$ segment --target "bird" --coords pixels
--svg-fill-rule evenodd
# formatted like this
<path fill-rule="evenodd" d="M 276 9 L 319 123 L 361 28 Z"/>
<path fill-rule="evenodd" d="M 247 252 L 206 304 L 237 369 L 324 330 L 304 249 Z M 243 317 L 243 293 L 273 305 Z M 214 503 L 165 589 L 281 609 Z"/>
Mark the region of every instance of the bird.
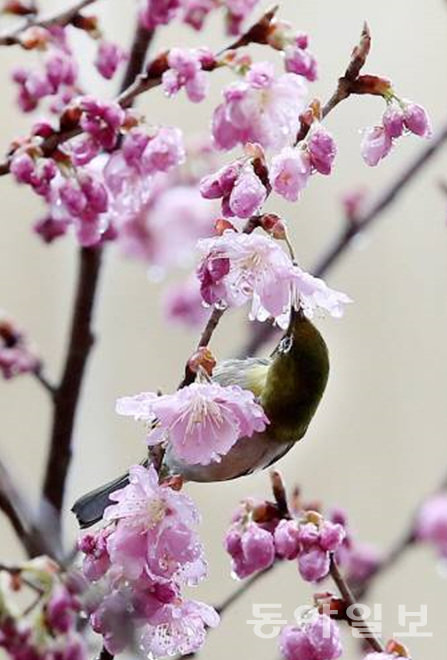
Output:
<path fill-rule="evenodd" d="M 220 461 L 204 465 L 190 465 L 176 458 L 169 445 L 164 455 L 162 467 L 165 474 L 180 475 L 184 481 L 203 482 L 217 482 L 235 479 L 269 467 L 278 461 L 305 435 L 325 391 L 329 375 L 329 357 L 327 345 L 316 326 L 307 318 L 302 309 L 292 310 L 288 328 L 269 358 L 248 357 L 244 359 L 231 359 L 220 362 L 213 370 L 211 380 L 223 386 L 237 385 L 252 392 L 264 410 L 270 422 L 264 431 L 255 433 L 250 437 L 241 437 Z M 105 509 L 110 503 L 109 494 L 128 485 L 128 473 L 78 499 L 72 509 L 77 518 L 81 528 L 86 528 L 101 520 Z M 142 462 L 147 466 L 149 458 Z"/>

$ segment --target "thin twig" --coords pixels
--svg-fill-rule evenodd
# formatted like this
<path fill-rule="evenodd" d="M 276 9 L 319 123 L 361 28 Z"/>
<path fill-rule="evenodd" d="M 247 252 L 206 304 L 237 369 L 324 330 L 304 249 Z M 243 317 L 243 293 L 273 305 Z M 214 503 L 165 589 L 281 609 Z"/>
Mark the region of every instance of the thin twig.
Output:
<path fill-rule="evenodd" d="M 330 574 L 336 585 L 340 593 L 347 608 L 349 608 L 357 626 L 362 629 L 362 639 L 368 643 L 374 651 L 381 653 L 385 652 L 385 647 L 381 641 L 374 633 L 362 617 L 355 598 L 348 584 L 340 572 L 335 558 L 331 554 L 330 565 Z M 349 621 L 349 613 L 348 616 L 348 623 Z"/>
<path fill-rule="evenodd" d="M 51 397 L 54 397 L 56 390 L 56 386 L 52 383 L 50 381 L 40 367 L 32 373 L 36 379 L 43 387 Z"/>
<path fill-rule="evenodd" d="M 97 1 L 98 0 L 81 0 L 62 11 L 46 16 L 40 18 L 33 15 L 26 19 L 20 22 L 20 24 L 13 28 L 0 34 L 0 46 L 4 46 L 21 45 L 21 35 L 27 30 L 34 27 L 47 28 L 54 26 L 65 26 L 70 24 L 79 14 L 81 10 Z"/>
<path fill-rule="evenodd" d="M 55 554 L 55 548 L 50 548 L 50 540 L 44 537 L 35 523 L 34 518 L 17 487 L 11 478 L 9 472 L 3 463 L 0 460 L 0 508 L 7 517 L 19 540 L 23 546 L 26 553 L 30 558 L 41 554 Z"/>

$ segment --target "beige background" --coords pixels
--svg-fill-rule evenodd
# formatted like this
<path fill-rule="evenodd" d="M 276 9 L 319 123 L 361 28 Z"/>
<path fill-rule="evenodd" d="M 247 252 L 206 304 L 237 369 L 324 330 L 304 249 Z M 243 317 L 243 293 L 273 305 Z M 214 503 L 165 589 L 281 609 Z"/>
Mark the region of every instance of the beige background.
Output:
<path fill-rule="evenodd" d="M 350 294 L 355 301 L 342 321 L 327 319 L 318 322 L 332 353 L 332 376 L 323 404 L 304 442 L 280 463 L 289 484 L 300 483 L 306 496 L 348 508 L 352 525 L 362 539 L 387 548 L 399 535 L 417 501 L 435 487 L 447 469 L 446 430 L 447 299 L 445 292 L 447 265 L 446 201 L 438 187 L 447 163 L 447 153 L 438 155 L 415 184 L 408 188 L 350 253 L 331 271 L 328 282 Z M 89 368 L 76 429 L 76 446 L 66 503 L 141 457 L 144 433 L 138 425 L 114 415 L 115 397 L 148 389 L 174 387 L 196 336 L 161 324 L 157 288 L 148 282 L 143 265 L 122 259 L 112 248 L 107 256 L 95 325 L 100 338 Z M 313 86 L 314 94 L 327 99 L 366 18 L 374 39 L 368 70 L 391 77 L 399 94 L 427 105 L 436 128 L 447 118 L 447 5 L 440 0 L 362 0 L 284 0 L 281 14 L 312 35 L 312 47 L 320 62 L 320 81 Z M 46 248 L 31 235 L 30 224 L 40 211 L 35 198 L 5 177 L 0 180 L 1 208 L 0 306 L 12 313 L 36 340 L 53 378 L 60 372 L 75 274 L 75 247 L 70 238 Z M 356 186 L 366 186 L 373 200 L 423 145 L 416 139 L 402 139 L 394 153 L 375 170 L 367 169 L 359 155 L 359 129 L 379 120 L 383 104 L 377 99 L 353 98 L 336 110 L 326 123 L 340 144 L 337 165 L 332 178 L 315 177 L 299 205 L 280 208 L 290 219 L 296 250 L 303 265 L 309 267 L 341 227 L 340 195 Z M 381 577 L 370 600 L 383 604 L 384 636 L 398 630 L 397 604 L 405 604 L 411 612 L 428 603 L 430 638 L 410 639 L 414 659 L 444 656 L 447 642 L 445 586 L 431 551 L 422 548 L 410 551 L 392 574 Z M 22 378 L 12 383 L 0 383 L 0 452 L 32 503 L 36 504 L 50 418 L 47 396 L 32 379 Z M 251 617 L 251 603 L 282 603 L 284 617 L 290 620 L 294 608 L 308 601 L 312 590 L 300 582 L 293 563 L 280 567 L 226 615 L 220 630 L 210 636 L 203 659 L 249 656 L 269 660 L 277 655 L 274 641 L 258 640 L 245 621 Z M 234 588 L 220 540 L 238 499 L 249 494 L 268 495 L 268 475 L 260 474 L 234 483 L 188 487 L 203 512 L 203 530 L 210 566 L 210 578 L 200 589 L 201 598 L 217 603 Z M 193 106 L 180 97 L 168 102 L 157 89 L 140 102 L 153 121 L 179 122 L 186 131 L 195 132 L 210 120 L 210 103 Z M 1 150 L 12 136 L 25 131 L 30 122 L 13 111 L 13 91 L 7 75 L 10 65 L 25 58 L 15 48 L 0 52 L 0 82 L 3 95 L 0 111 Z M 224 45 L 220 19 L 214 18 L 200 36 L 176 25 L 159 35 L 153 50 L 170 43 Z M 134 0 L 111 0 L 100 3 L 108 29 L 124 43 L 131 35 Z M 212 346 L 221 359 L 234 353 L 246 327 L 238 315 L 227 314 Z M 1 560 L 15 560 L 18 547 L 6 521 L 1 520 Z M 85 85 L 109 93 L 97 77 L 85 72 Z M 213 75 L 211 96 L 215 100 L 226 75 Z M 74 538 L 76 531 L 72 515 L 66 514 L 67 537 Z M 87 67 L 91 48 L 82 41 Z"/>

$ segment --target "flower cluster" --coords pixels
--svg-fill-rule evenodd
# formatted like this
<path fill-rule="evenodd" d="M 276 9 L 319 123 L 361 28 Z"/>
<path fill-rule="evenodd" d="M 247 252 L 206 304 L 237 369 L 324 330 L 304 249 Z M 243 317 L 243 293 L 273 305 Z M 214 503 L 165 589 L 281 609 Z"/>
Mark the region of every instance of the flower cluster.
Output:
<path fill-rule="evenodd" d="M 395 140 L 407 133 L 411 133 L 420 137 L 427 138 L 431 137 L 432 132 L 429 118 L 426 111 L 422 106 L 409 101 L 394 99 L 389 102 L 382 118 L 382 124 L 369 128 L 364 131 L 361 147 L 362 156 L 367 165 L 375 166 L 390 153 Z"/>
<path fill-rule="evenodd" d="M 279 642 L 281 654 L 285 660 L 334 660 L 342 655 L 342 648 L 338 626 L 328 615 L 319 613 L 317 609 L 309 609 L 294 626 L 287 626 L 282 629 Z"/>
<path fill-rule="evenodd" d="M 243 80 L 232 83 L 223 90 L 223 102 L 214 110 L 212 132 L 217 149 L 229 150 L 238 144 L 244 145 L 248 142 L 258 143 L 265 148 L 279 149 L 294 141 L 299 127 L 299 115 L 303 110 L 307 89 L 302 77 L 293 73 L 288 73 L 275 77 L 273 64 L 266 62 L 257 62 L 250 67 Z"/>
<path fill-rule="evenodd" d="M 296 147 L 286 147 L 273 157 L 269 173 L 272 189 L 289 201 L 297 201 L 302 191 L 306 187 L 311 174 L 317 172 L 326 175 L 330 175 L 337 150 L 335 142 L 331 134 L 317 122 L 312 125 L 311 130 L 307 139 Z"/>
<path fill-rule="evenodd" d="M 0 371 L 5 379 L 10 379 L 18 375 L 39 371 L 40 362 L 35 351 L 19 328 L 15 324 L 14 322 L 0 311 Z"/>
<path fill-rule="evenodd" d="M 166 25 L 178 17 L 196 30 L 200 30 L 208 14 L 222 6 L 226 11 L 226 23 L 228 33 L 236 35 L 240 33 L 243 22 L 257 5 L 260 0 L 140 0 L 140 20 L 143 26 L 151 31 L 159 25 Z"/>
<path fill-rule="evenodd" d="M 232 570 L 238 578 L 245 578 L 257 571 L 265 569 L 272 565 L 276 559 L 297 560 L 299 571 L 304 580 L 311 582 L 319 582 L 328 575 L 330 567 L 330 554 L 338 551 L 342 544 L 346 533 L 343 526 L 324 519 L 319 513 L 312 511 L 301 512 L 296 519 L 278 519 L 271 516 L 267 520 L 258 514 L 263 508 L 248 499 L 233 518 L 233 522 L 225 538 L 225 546 L 232 559 Z"/>
<path fill-rule="evenodd" d="M 79 93 L 78 82 L 78 67 L 68 43 L 66 32 L 62 27 L 53 26 L 49 29 L 37 28 L 28 36 L 31 42 L 25 47 L 38 47 L 46 50 L 42 68 L 27 69 L 23 68 L 16 68 L 13 72 L 13 80 L 19 88 L 18 97 L 19 108 L 24 112 L 30 112 L 36 109 L 44 98 L 50 98 L 50 110 L 57 113 L 65 106 Z"/>
<path fill-rule="evenodd" d="M 203 257 L 198 269 L 198 273 L 203 298 L 206 303 L 240 307 L 251 300 L 252 306 L 249 318 L 264 321 L 271 315 L 282 328 L 287 325 L 292 307 L 302 308 L 309 317 L 319 308 L 327 310 L 331 315 L 337 317 L 342 315 L 343 307 L 350 299 L 343 294 L 329 289 L 323 281 L 306 273 L 296 266 L 276 242 L 268 237 L 256 234 L 246 234 L 227 230 L 220 236 L 199 241 L 198 246 Z"/>
<path fill-rule="evenodd" d="M 207 74 L 205 70 L 213 66 L 215 62 L 213 54 L 207 49 L 194 49 L 172 48 L 169 52 L 167 57 L 168 69 L 163 73 L 162 80 L 163 89 L 168 96 L 172 96 L 178 93 L 184 87 L 189 100 L 193 102 L 200 102 L 206 97 L 208 86 Z"/>
<path fill-rule="evenodd" d="M 81 608 L 81 598 L 75 581 L 64 581 L 58 568 L 49 558 L 41 557 L 15 568 L 11 573 L 11 589 L 2 593 L 2 610 L 0 618 L 0 648 L 5 650 L 13 660 L 52 660 L 57 657 L 63 660 L 84 660 L 88 657 L 86 643 L 77 631 L 78 616 Z M 17 617 L 17 609 L 9 606 L 12 595 L 18 592 L 26 601 L 30 600 L 30 594 L 25 591 L 31 591 L 32 602 L 27 609 L 27 615 Z M 35 593 L 39 594 L 37 601 Z"/>
<path fill-rule="evenodd" d="M 99 43 L 95 63 L 96 68 L 103 78 L 109 80 L 113 78 L 118 70 L 121 64 L 128 60 L 128 56 L 118 44 L 104 40 L 101 40 Z"/>
<path fill-rule="evenodd" d="M 167 485 L 159 485 L 157 473 L 153 467 L 132 466 L 129 485 L 111 495 L 112 505 L 105 510 L 104 517 L 109 526 L 93 534 L 88 534 L 80 540 L 79 546 L 84 555 L 84 575 L 92 585 L 91 593 L 86 602 L 92 628 L 103 636 L 104 645 L 113 655 L 135 645 L 145 653 L 156 658 L 178 653 L 185 654 L 197 651 L 204 642 L 206 627 L 215 627 L 220 620 L 214 609 L 203 603 L 185 598 L 181 592 L 184 585 L 195 585 L 205 576 L 206 566 L 203 556 L 203 548 L 195 529 L 199 521 L 198 512 L 190 499 Z"/>
<path fill-rule="evenodd" d="M 253 160 L 244 158 L 235 161 L 223 167 L 216 172 L 203 178 L 200 183 L 200 192 L 205 199 L 221 199 L 222 214 L 227 217 L 249 218 L 261 209 L 267 197 L 268 191 L 253 167 Z"/>
<path fill-rule="evenodd" d="M 36 231 L 48 242 L 66 233 L 69 226 L 74 226 L 79 242 L 83 245 L 90 246 L 116 237 L 116 218 L 120 218 L 123 225 L 128 218 L 125 209 L 132 214 L 132 220 L 144 210 L 151 194 L 151 180 L 155 175 L 168 172 L 184 161 L 184 149 L 181 131 L 177 128 L 161 127 L 151 134 L 138 128 L 130 129 L 124 137 L 121 149 L 113 151 L 111 155 L 98 156 L 99 152 L 113 150 L 121 133 L 125 129 L 129 116 L 116 104 L 100 103 L 90 98 L 83 98 L 76 105 L 81 114 L 79 120 L 84 132 L 79 140 L 74 140 L 64 146 L 64 151 L 71 165 L 58 167 L 53 160 L 40 157 L 38 140 L 17 149 L 12 158 L 11 171 L 18 182 L 28 185 L 48 203 L 49 215 L 37 224 Z M 192 242 L 204 233 L 203 229 L 192 235 Z M 139 191 L 142 187 L 143 200 L 139 196 Z M 130 201 L 132 208 L 127 208 Z"/>
<path fill-rule="evenodd" d="M 117 403 L 117 413 L 145 421 L 151 426 L 146 440 L 150 446 L 167 441 L 176 459 L 192 464 L 206 465 L 220 460 L 241 437 L 251 437 L 253 433 L 263 431 L 268 421 L 261 407 L 255 400 L 253 393 L 236 386 L 223 387 L 215 383 L 194 383 L 179 390 L 174 394 L 158 396 L 154 393 L 143 393 L 136 396 L 120 398 Z"/>
<path fill-rule="evenodd" d="M 317 80 L 317 62 L 315 57 L 309 49 L 309 39 L 308 35 L 303 33 L 294 31 L 292 26 L 289 22 L 278 20 L 273 23 L 272 29 L 269 32 L 267 39 L 270 46 L 283 52 L 286 71 L 300 75 L 306 78 L 310 82 Z"/>

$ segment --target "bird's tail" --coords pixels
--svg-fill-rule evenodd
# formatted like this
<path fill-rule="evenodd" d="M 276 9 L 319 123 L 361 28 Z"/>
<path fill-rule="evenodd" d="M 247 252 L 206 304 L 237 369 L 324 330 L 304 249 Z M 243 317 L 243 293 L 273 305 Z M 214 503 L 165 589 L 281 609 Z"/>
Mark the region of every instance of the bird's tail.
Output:
<path fill-rule="evenodd" d="M 71 510 L 75 515 L 82 530 L 88 528 L 101 520 L 105 510 L 111 503 L 109 496 L 114 492 L 128 485 L 129 481 L 129 474 L 127 473 L 109 482 L 93 490 L 79 498 L 74 504 Z M 147 466 L 148 461 L 144 461 L 143 465 Z"/>

